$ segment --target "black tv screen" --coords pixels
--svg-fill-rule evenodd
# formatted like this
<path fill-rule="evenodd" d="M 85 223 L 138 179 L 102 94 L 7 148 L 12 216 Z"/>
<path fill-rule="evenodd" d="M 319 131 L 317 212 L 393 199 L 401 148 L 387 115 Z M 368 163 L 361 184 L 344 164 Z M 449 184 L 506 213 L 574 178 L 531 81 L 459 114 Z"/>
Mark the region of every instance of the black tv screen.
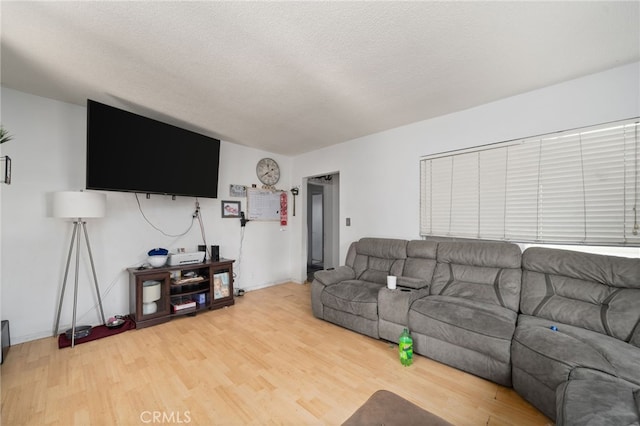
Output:
<path fill-rule="evenodd" d="M 220 144 L 219 140 L 94 101 L 87 100 L 87 144 L 86 185 L 88 189 L 217 198 Z"/>

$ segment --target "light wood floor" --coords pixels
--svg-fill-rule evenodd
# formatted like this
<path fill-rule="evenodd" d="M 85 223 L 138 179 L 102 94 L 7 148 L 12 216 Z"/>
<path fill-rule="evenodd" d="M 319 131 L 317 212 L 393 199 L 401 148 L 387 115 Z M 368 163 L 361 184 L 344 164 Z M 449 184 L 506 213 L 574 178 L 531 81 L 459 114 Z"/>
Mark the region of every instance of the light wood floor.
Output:
<path fill-rule="evenodd" d="M 419 356 L 411 367 L 400 366 L 395 345 L 366 337 L 313 317 L 310 310 L 310 285 L 284 284 L 248 293 L 231 307 L 176 319 L 168 323 L 144 329 L 128 331 L 118 335 L 60 350 L 54 337 L 12 346 L 1 369 L 2 425 L 133 425 L 156 424 L 229 425 L 241 424 L 340 425 L 376 390 L 385 389 L 394 392 L 453 423 L 461 425 L 544 425 L 552 422 L 511 390 Z"/>

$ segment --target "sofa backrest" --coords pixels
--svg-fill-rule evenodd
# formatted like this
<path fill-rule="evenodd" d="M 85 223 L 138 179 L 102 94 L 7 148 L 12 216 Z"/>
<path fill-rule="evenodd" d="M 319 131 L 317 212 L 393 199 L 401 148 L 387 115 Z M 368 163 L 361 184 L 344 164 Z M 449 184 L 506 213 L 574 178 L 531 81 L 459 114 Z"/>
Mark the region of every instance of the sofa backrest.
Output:
<path fill-rule="evenodd" d="M 407 240 L 380 238 L 362 238 L 357 243 L 353 243 L 349 250 L 345 264 L 351 267 L 355 272 L 356 279 L 378 283 L 386 285 L 387 275 L 402 275 L 405 260 L 407 256 Z"/>
<path fill-rule="evenodd" d="M 502 306 L 516 312 L 519 306 L 521 282 L 521 251 L 518 245 L 502 242 L 479 242 L 439 242 L 437 249 L 437 263 L 430 290 L 430 294 L 466 298 Z"/>
<path fill-rule="evenodd" d="M 535 316 L 594 331 L 640 346 L 640 259 L 626 258 L 547 248 L 532 247 L 525 250 L 523 257 L 523 286 L 521 298 L 521 310 L 523 314 Z"/>
<path fill-rule="evenodd" d="M 405 261 L 403 270 L 401 276 L 424 280 L 426 284 L 430 284 L 436 267 L 437 248 L 438 244 L 434 241 L 418 240 L 412 240 L 407 243 L 407 258 Z"/>

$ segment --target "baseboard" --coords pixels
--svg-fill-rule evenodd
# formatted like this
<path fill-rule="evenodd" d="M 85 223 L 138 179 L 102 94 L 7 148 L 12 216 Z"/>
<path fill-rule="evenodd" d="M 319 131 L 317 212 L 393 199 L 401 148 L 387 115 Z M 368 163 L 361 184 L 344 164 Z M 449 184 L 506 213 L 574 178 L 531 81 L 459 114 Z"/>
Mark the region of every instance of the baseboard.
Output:
<path fill-rule="evenodd" d="M 288 283 L 292 283 L 300 285 L 304 284 L 305 283 L 299 281 L 288 279 L 290 280 L 286 280 L 277 282 L 267 283 L 259 285 L 247 287 L 239 286 L 241 287 L 234 287 L 234 291 L 240 288 L 244 290 L 246 292 L 258 290 L 267 288 L 279 285 Z"/>

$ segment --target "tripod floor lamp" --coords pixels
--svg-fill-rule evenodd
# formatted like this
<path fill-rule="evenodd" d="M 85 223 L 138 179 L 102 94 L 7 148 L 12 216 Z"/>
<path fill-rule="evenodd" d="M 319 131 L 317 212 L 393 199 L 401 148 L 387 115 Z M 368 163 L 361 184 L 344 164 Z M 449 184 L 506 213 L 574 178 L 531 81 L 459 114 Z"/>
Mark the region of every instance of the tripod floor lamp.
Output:
<path fill-rule="evenodd" d="M 75 346 L 75 341 L 79 334 L 79 330 L 76 326 L 76 319 L 81 240 L 80 233 L 84 234 L 86 245 L 88 251 L 99 307 L 102 323 L 106 323 L 91 250 L 86 225 L 85 218 L 99 218 L 105 216 L 106 204 L 106 195 L 92 192 L 72 191 L 62 191 L 53 194 L 52 212 L 54 217 L 61 218 L 72 218 L 74 225 L 64 276 L 54 331 L 54 336 L 58 336 L 60 318 L 72 254 L 75 246 L 75 277 L 72 328 L 65 333 L 71 338 L 71 346 Z M 85 333 L 89 331 L 91 326 L 80 326 L 81 330 Z"/>

